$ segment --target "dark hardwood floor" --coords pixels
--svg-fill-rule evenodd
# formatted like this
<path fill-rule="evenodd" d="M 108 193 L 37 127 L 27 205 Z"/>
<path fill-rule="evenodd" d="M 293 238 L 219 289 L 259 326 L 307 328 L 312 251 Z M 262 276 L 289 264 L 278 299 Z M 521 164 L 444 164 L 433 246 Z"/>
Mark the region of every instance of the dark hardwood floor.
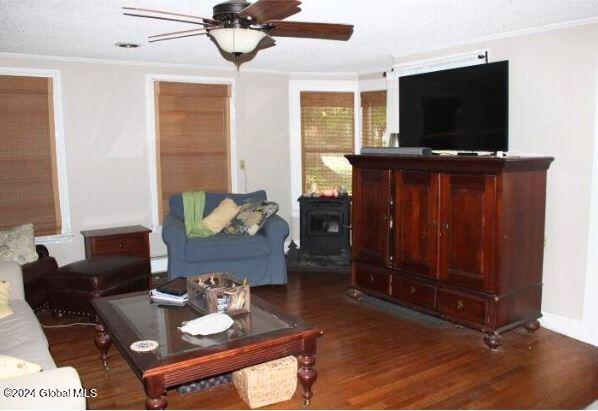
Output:
<path fill-rule="evenodd" d="M 361 408 L 372 409 L 421 408 L 444 409 L 448 408 L 501 409 L 570 409 L 583 408 L 598 398 L 598 348 L 580 342 L 542 328 L 533 335 L 520 329 L 505 334 L 503 347 L 494 353 L 484 345 L 480 333 L 447 323 L 405 316 L 390 312 L 370 303 L 353 302 L 344 293 L 347 281 L 344 274 L 320 273 L 292 273 L 288 287 L 263 287 L 251 291 L 325 331 L 324 337 L 319 339 L 316 366 L 319 376 L 314 386 L 312 409 L 346 409 Z M 77 368 L 85 388 L 97 388 L 98 397 L 89 400 L 88 407 L 94 409 L 139 409 L 144 407 L 145 395 L 141 384 L 116 349 L 111 347 L 108 372 L 103 371 L 93 339 L 93 327 L 71 327 L 64 329 L 46 329 L 53 356 L 59 366 L 69 365 Z M 247 408 L 231 385 L 203 393 L 180 395 L 175 391 L 168 392 L 169 409 L 226 409 Z M 293 400 L 269 408 L 300 408 L 300 396 L 298 391 Z M 57 323 L 50 315 L 42 316 L 43 323 Z"/>

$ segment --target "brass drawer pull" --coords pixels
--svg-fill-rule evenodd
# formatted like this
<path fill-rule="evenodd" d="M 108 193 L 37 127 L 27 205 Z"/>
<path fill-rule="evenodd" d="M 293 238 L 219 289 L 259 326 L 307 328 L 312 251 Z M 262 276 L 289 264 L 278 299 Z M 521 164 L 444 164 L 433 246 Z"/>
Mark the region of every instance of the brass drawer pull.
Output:
<path fill-rule="evenodd" d="M 414 295 L 416 292 L 416 287 L 412 286 L 409 289 L 409 295 Z"/>
<path fill-rule="evenodd" d="M 370 273 L 368 279 L 370 283 L 373 283 L 374 281 L 374 276 L 371 274 Z"/>
<path fill-rule="evenodd" d="M 457 302 L 457 309 L 459 310 L 463 310 L 464 306 L 464 305 L 463 301 L 459 300 Z"/>
<path fill-rule="evenodd" d="M 125 242 L 121 241 L 119 243 L 119 248 L 124 248 L 124 243 Z"/>

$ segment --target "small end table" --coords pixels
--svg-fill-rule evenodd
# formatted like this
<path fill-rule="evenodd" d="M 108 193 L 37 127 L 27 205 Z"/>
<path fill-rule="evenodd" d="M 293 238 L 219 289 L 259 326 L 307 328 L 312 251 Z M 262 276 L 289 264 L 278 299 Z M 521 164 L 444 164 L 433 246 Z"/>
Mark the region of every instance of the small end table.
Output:
<path fill-rule="evenodd" d="M 150 259 L 149 234 L 152 231 L 144 226 L 136 225 L 134 226 L 127 226 L 93 230 L 81 231 L 85 242 L 85 255 L 86 259 L 99 256 L 114 255 L 125 255 L 135 257 Z"/>

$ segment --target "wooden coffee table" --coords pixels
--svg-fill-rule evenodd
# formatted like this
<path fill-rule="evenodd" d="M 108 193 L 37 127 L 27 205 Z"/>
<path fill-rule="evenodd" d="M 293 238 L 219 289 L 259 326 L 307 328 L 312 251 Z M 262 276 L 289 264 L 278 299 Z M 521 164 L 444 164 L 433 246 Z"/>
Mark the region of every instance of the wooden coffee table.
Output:
<path fill-rule="evenodd" d="M 225 332 L 205 337 L 188 335 L 177 329 L 182 323 L 202 316 L 191 307 L 172 308 L 149 303 L 148 292 L 133 293 L 94 299 L 92 305 L 100 321 L 96 327 L 95 343 L 100 351 L 103 365 L 107 368 L 108 350 L 113 342 L 144 385 L 147 397 L 145 406 L 149 409 L 163 409 L 167 407 L 166 392 L 168 388 L 214 376 L 290 355 L 298 355 L 299 364 L 298 379 L 302 387 L 303 405 L 308 406 L 313 395 L 311 388 L 318 375 L 313 367 L 315 363 L 316 339 L 323 334 L 322 330 L 311 327 L 253 295 L 251 299 L 251 313 L 233 317 L 235 323 Z M 149 353 L 138 353 L 131 350 L 130 345 L 137 340 L 156 340 L 160 346 Z"/>

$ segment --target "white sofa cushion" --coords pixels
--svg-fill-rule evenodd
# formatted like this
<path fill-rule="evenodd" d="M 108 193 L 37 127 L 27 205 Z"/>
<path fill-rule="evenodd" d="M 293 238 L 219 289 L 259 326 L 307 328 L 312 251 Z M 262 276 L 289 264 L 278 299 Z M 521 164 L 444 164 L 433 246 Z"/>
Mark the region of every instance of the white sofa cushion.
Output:
<path fill-rule="evenodd" d="M 0 320 L 0 353 L 4 354 L 5 352 L 14 347 L 31 343 L 38 345 L 48 351 L 48 342 L 38 321 L 33 311 L 27 303 L 23 300 L 12 300 L 11 305 L 13 315 Z M 29 360 L 27 357 L 23 359 Z"/>
<path fill-rule="evenodd" d="M 0 262 L 0 281 L 7 281 L 10 285 L 9 301 L 18 300 L 25 300 L 24 288 L 21 269 L 20 265 L 15 262 Z"/>
<path fill-rule="evenodd" d="M 47 348 L 43 343 L 29 342 L 29 343 L 13 347 L 7 350 L 2 349 L 2 354 L 14 357 L 28 361 L 32 363 L 38 364 L 42 367 L 42 371 L 52 370 L 56 368 L 56 365 Z"/>
<path fill-rule="evenodd" d="M 4 355 L 0 354 L 0 380 L 5 380 L 35 373 L 39 373 L 42 369 L 41 365 L 16 357 L 9 355 Z"/>

